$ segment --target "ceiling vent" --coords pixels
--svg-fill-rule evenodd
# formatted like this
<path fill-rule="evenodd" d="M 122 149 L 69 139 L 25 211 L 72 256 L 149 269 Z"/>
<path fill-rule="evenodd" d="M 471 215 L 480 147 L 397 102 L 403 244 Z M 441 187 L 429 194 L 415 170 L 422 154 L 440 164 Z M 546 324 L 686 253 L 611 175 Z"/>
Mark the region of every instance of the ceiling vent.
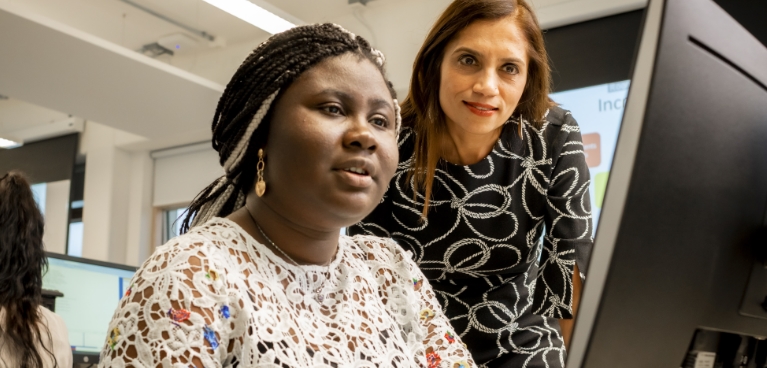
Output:
<path fill-rule="evenodd" d="M 155 58 L 166 54 L 171 56 L 175 55 L 173 51 L 164 47 L 155 41 L 154 43 L 147 44 L 137 51 L 144 55 L 153 58 Z"/>
<path fill-rule="evenodd" d="M 154 58 L 166 54 L 172 56 L 178 54 L 182 54 L 198 48 L 201 46 L 201 42 L 196 38 L 180 32 L 163 37 L 156 41 L 156 42 L 145 45 L 138 51 L 145 55 Z"/>
<path fill-rule="evenodd" d="M 200 47 L 200 42 L 196 39 L 186 34 L 178 32 L 161 38 L 155 42 L 166 49 L 173 51 L 174 54 L 180 54 L 194 49 Z"/>

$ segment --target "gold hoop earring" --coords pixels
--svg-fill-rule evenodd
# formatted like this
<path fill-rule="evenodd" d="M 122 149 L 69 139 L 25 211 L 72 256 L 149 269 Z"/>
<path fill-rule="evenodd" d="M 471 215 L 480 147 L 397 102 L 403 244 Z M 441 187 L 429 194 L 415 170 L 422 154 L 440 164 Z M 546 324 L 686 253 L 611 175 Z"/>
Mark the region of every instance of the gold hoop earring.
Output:
<path fill-rule="evenodd" d="M 265 194 L 266 184 L 263 178 L 263 172 L 265 165 L 263 158 L 264 154 L 263 149 L 259 149 L 258 153 L 259 159 L 257 165 L 257 180 L 256 184 L 255 189 L 256 194 L 261 197 Z"/>

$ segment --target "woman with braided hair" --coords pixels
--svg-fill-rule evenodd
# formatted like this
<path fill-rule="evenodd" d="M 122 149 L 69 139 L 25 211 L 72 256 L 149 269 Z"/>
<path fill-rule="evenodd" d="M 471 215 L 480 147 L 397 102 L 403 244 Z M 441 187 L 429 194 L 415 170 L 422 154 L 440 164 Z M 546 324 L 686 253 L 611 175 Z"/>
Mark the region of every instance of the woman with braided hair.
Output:
<path fill-rule="evenodd" d="M 184 234 L 159 247 L 135 275 L 112 320 L 99 364 L 104 367 L 130 366 L 155 367 L 344 367 L 466 367 L 474 364 L 439 307 L 433 291 L 409 255 L 391 241 L 369 236 L 339 236 L 339 230 L 362 219 L 379 203 L 398 162 L 396 139 L 400 125 L 399 110 L 391 84 L 384 78 L 383 55 L 361 38 L 333 24 L 300 26 L 274 36 L 256 48 L 235 73 L 220 100 L 213 121 L 213 147 L 218 151 L 225 174 L 201 192 L 191 205 L 184 223 Z"/>

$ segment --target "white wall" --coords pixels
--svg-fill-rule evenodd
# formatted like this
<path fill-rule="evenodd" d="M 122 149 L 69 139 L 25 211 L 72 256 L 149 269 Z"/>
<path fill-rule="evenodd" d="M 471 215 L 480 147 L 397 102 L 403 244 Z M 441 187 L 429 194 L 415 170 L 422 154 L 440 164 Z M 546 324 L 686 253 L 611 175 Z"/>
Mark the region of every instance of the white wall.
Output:
<path fill-rule="evenodd" d="M 125 253 L 125 264 L 137 266 L 147 259 L 156 245 L 152 240 L 153 223 L 152 219 L 155 213 L 152 204 L 153 179 L 154 163 L 148 152 L 136 152 L 131 154 L 129 191 L 128 196 L 130 200 L 128 205 L 127 234 Z"/>
<path fill-rule="evenodd" d="M 120 145 L 135 141 L 136 137 L 108 126 L 88 121 L 81 142 L 81 153 L 86 154 L 86 165 L 83 204 L 83 245 L 82 256 L 86 258 L 133 265 L 138 265 L 146 258 L 151 250 L 152 213 L 151 198 L 153 164 L 148 152 L 130 152 L 120 149 Z"/>
<path fill-rule="evenodd" d="M 125 225 L 128 213 L 127 208 L 128 202 L 129 178 L 127 170 L 130 166 L 130 154 L 115 147 L 115 129 L 96 123 L 88 122 L 83 140 L 83 145 L 87 153 L 84 188 L 83 225 L 83 247 L 82 256 L 86 258 L 123 263 L 127 236 L 127 229 Z"/>

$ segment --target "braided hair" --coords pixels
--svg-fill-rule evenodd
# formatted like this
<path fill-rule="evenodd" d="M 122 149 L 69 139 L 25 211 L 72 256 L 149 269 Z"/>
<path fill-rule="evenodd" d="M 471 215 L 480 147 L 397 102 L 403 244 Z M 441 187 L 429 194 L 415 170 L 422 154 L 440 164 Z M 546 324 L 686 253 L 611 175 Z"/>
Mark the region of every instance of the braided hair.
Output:
<path fill-rule="evenodd" d="M 273 36 L 256 48 L 245 60 L 232 77 L 218 103 L 212 125 L 212 145 L 219 155 L 219 161 L 226 173 L 198 194 L 189 207 L 180 231 L 185 234 L 191 227 L 204 223 L 212 217 L 225 216 L 244 206 L 246 197 L 254 182 L 256 165 L 243 165 L 243 163 L 256 162 L 258 149 L 265 147 L 270 125 L 270 110 L 276 99 L 304 72 L 326 59 L 348 53 L 356 54 L 360 59 L 367 59 L 377 66 L 385 80 L 394 103 L 396 116 L 396 127 L 398 131 L 401 122 L 399 109 L 392 83 L 385 77 L 384 56 L 380 51 L 373 49 L 363 37 L 357 36 L 337 25 L 328 23 L 296 27 Z"/>

